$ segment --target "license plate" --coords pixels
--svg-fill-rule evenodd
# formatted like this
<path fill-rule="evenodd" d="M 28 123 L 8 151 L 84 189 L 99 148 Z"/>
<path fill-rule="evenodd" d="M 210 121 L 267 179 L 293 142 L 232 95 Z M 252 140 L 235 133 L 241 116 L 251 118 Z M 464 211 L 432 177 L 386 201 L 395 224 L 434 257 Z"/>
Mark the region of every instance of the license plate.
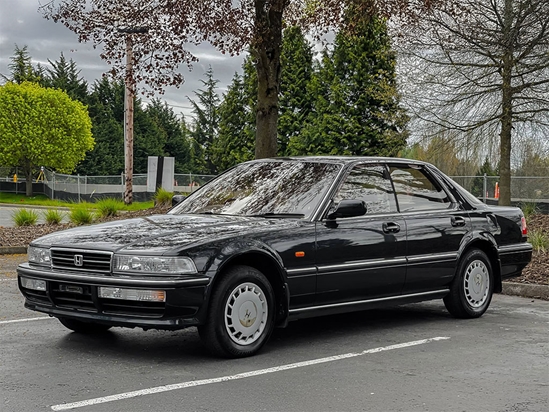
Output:
<path fill-rule="evenodd" d="M 59 289 L 62 293 L 63 292 L 78 294 L 83 294 L 84 292 L 83 287 L 79 286 L 71 285 L 59 285 Z"/>

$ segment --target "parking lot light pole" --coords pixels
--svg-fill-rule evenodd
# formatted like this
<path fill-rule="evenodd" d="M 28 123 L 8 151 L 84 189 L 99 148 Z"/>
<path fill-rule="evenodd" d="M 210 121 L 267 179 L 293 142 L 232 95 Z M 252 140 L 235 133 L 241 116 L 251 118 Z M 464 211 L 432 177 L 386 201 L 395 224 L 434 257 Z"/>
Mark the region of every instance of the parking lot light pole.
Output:
<path fill-rule="evenodd" d="M 132 34 L 142 34 L 148 31 L 148 27 L 134 27 L 130 28 L 119 28 L 118 32 L 125 33 L 126 51 L 125 95 L 124 104 L 124 143 L 125 165 L 125 182 L 124 203 L 128 205 L 133 202 L 133 143 L 134 115 L 135 81 L 133 73 L 134 60 L 133 53 L 133 41 Z"/>

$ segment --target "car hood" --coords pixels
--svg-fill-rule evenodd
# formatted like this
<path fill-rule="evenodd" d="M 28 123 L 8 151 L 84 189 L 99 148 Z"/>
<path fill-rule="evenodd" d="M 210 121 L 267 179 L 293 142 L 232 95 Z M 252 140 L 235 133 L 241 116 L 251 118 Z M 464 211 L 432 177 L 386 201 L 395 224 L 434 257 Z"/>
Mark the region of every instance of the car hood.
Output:
<path fill-rule="evenodd" d="M 174 252 L 201 243 L 215 241 L 224 238 L 239 236 L 276 229 L 290 228 L 299 224 L 297 220 L 289 219 L 268 219 L 256 217 L 217 215 L 155 215 L 151 216 L 123 220 L 70 229 L 46 235 L 33 241 L 31 245 L 40 246 L 100 250 L 117 252 L 122 251 L 141 251 L 145 250 L 160 254 Z"/>

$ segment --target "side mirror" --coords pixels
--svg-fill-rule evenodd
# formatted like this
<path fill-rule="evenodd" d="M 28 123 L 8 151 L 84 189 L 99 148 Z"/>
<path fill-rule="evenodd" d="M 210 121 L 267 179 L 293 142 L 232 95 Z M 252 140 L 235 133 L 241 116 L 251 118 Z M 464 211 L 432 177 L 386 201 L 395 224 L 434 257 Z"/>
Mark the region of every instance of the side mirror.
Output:
<path fill-rule="evenodd" d="M 367 208 L 365 202 L 361 200 L 356 200 L 342 200 L 338 205 L 335 211 L 329 214 L 327 217 L 330 220 L 334 220 L 338 218 L 342 218 L 362 216 L 366 214 Z"/>
<path fill-rule="evenodd" d="M 172 198 L 172 207 L 173 207 L 182 202 L 186 197 L 185 195 L 174 195 Z"/>

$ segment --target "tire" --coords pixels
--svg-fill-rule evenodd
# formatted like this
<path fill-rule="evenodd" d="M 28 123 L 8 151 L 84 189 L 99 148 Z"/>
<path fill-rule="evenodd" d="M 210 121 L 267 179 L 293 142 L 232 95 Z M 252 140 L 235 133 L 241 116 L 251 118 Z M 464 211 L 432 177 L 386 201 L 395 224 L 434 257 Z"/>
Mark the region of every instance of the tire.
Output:
<path fill-rule="evenodd" d="M 68 318 L 60 317 L 58 319 L 62 325 L 71 330 L 78 333 L 89 334 L 95 334 L 104 333 L 112 327 L 110 325 L 88 322 L 81 321 Z"/>
<path fill-rule="evenodd" d="M 229 358 L 238 358 L 251 356 L 257 353 L 270 337 L 274 326 L 275 310 L 275 301 L 273 289 L 266 277 L 259 271 L 252 267 L 240 265 L 231 268 L 221 275 L 222 277 L 212 293 L 206 323 L 198 328 L 200 338 L 211 353 L 217 356 Z"/>
<path fill-rule="evenodd" d="M 483 315 L 488 308 L 492 298 L 494 287 L 494 279 L 492 267 L 490 260 L 484 252 L 478 249 L 472 249 L 466 252 L 459 265 L 457 273 L 451 285 L 450 292 L 444 299 L 444 303 L 450 314 L 457 318 L 477 318 Z"/>

